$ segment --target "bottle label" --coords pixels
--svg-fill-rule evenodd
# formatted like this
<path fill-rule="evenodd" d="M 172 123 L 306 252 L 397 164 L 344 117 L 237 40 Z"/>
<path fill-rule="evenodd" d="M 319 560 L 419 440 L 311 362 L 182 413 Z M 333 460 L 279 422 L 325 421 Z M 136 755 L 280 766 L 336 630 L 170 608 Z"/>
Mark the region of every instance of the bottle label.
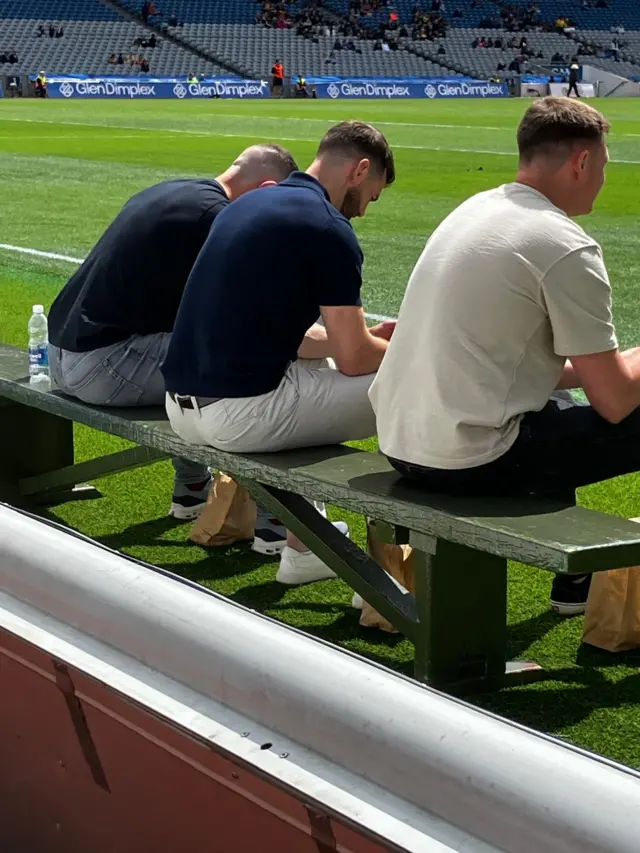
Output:
<path fill-rule="evenodd" d="M 29 347 L 29 362 L 31 366 L 44 367 L 49 367 L 48 354 L 48 344 L 40 344 Z"/>

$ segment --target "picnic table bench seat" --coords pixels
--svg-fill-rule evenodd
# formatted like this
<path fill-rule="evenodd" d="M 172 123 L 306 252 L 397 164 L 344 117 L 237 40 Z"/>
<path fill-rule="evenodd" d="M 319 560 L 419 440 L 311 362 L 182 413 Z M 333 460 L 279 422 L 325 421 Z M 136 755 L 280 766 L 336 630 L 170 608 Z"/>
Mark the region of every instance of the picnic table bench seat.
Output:
<path fill-rule="evenodd" d="M 454 692 L 497 688 L 510 676 L 524 678 L 539 668 L 527 662 L 506 663 L 507 561 L 514 560 L 555 573 L 586 573 L 640 564 L 640 525 L 617 517 L 571 505 L 540 499 L 452 498 L 432 495 L 401 479 L 382 455 L 339 445 L 264 454 L 232 454 L 183 442 L 171 429 L 163 408 L 122 408 L 89 406 L 54 389 L 42 390 L 29 384 L 26 352 L 0 344 L 0 500 L 19 506 L 70 499 L 77 484 L 177 455 L 229 473 L 241 483 L 415 645 L 415 675 L 429 684 Z M 374 519 L 388 542 L 409 542 L 416 551 L 415 596 L 401 592 L 377 563 L 315 511 L 307 499 L 325 501 Z M 73 443 L 74 422 L 132 441 L 132 448 L 76 464 Z"/>

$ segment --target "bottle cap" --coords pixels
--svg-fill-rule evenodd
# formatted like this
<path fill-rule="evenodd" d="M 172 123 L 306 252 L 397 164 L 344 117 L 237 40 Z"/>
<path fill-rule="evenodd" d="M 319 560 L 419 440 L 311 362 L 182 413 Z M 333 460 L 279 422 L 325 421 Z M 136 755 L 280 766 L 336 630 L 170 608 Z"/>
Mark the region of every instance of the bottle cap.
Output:
<path fill-rule="evenodd" d="M 36 304 L 38 305 L 33 305 L 33 309 L 32 309 L 34 314 L 43 314 L 44 312 L 44 306 L 40 304 Z"/>

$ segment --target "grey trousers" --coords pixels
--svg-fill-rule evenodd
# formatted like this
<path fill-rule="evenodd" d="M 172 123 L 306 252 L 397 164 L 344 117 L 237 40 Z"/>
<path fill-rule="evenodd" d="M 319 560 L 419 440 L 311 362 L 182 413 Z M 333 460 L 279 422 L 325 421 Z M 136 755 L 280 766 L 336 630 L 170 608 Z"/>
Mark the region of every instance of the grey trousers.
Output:
<path fill-rule="evenodd" d="M 171 337 L 170 332 L 145 336 L 136 336 L 104 348 L 82 353 L 75 353 L 49 345 L 49 360 L 52 377 L 60 390 L 89 404 L 122 407 L 163 405 L 165 400 L 165 386 L 160 366 L 164 360 Z M 176 475 L 176 490 L 180 492 L 180 487 L 204 481 L 210 476 L 207 467 L 181 458 L 173 458 Z"/>
<path fill-rule="evenodd" d="M 233 452 L 271 452 L 368 438 L 376 434 L 376 420 L 367 394 L 375 374 L 351 377 L 340 373 L 330 361 L 299 360 L 290 365 L 278 389 L 263 395 L 246 398 L 227 398 L 203 407 L 183 408 L 170 396 L 166 396 L 166 408 L 172 428 L 185 441 L 196 444 L 208 444 L 218 449 Z"/>

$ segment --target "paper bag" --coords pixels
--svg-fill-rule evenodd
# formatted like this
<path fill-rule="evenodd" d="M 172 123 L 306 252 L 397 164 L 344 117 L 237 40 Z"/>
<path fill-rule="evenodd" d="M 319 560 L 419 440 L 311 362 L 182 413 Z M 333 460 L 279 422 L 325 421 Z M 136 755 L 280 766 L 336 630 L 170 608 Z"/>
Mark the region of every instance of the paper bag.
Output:
<path fill-rule="evenodd" d="M 640 566 L 630 568 L 593 573 L 587 604 L 582 642 L 613 652 L 626 651 L 640 646 Z"/>
<path fill-rule="evenodd" d="M 367 525 L 367 551 L 370 557 L 380 564 L 394 580 L 403 588 L 412 593 L 414 588 L 413 553 L 410 545 L 391 545 L 380 541 L 376 532 L 375 522 L 369 521 Z M 361 612 L 360 625 L 367 627 L 376 627 L 391 633 L 397 632 L 393 625 L 365 601 Z"/>
<path fill-rule="evenodd" d="M 630 568 L 593 573 L 586 609 L 583 637 L 585 643 L 613 652 L 626 651 L 640 646 L 640 566 Z"/>
<path fill-rule="evenodd" d="M 218 473 L 213 480 L 206 506 L 192 528 L 190 535 L 191 540 L 201 545 L 210 546 L 224 546 L 253 538 L 257 511 L 256 503 L 247 491 L 226 474 Z"/>

